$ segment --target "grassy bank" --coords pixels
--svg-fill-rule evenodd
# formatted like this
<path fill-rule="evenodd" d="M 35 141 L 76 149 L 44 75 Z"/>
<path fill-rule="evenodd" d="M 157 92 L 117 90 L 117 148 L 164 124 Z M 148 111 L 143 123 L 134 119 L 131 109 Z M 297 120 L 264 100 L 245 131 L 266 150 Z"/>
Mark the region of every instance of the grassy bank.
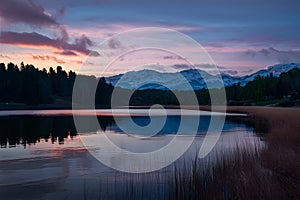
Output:
<path fill-rule="evenodd" d="M 213 176 L 216 181 L 211 185 L 221 185 L 226 187 L 226 193 L 229 193 L 231 198 L 238 199 L 299 199 L 300 195 L 300 156 L 300 108 L 285 108 L 263 107 L 227 107 L 227 112 L 241 112 L 248 113 L 251 120 L 258 123 L 262 120 L 266 120 L 269 132 L 266 136 L 266 147 L 261 151 L 253 155 L 248 155 L 243 152 L 236 152 L 236 154 L 241 154 L 244 156 L 233 156 L 234 162 L 219 163 L 214 167 L 220 170 L 215 170 Z M 216 195 L 220 197 L 224 197 L 224 192 L 215 190 Z M 209 109 L 207 106 L 201 109 Z"/>

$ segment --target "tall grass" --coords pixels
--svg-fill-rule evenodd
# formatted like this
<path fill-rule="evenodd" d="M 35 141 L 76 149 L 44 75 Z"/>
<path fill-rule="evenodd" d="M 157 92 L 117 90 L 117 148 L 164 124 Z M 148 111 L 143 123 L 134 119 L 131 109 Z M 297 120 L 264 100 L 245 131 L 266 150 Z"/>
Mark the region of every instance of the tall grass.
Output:
<path fill-rule="evenodd" d="M 140 174 L 115 173 L 112 180 L 105 182 L 99 186 L 99 199 L 248 199 L 269 197 L 261 190 L 264 185 L 257 187 L 257 184 L 261 184 L 271 180 L 271 174 L 266 170 L 261 167 L 260 156 L 261 147 L 258 146 L 253 149 L 237 147 L 234 152 L 230 154 L 224 151 L 216 152 L 216 156 L 209 156 L 204 159 L 198 159 L 196 155 L 194 159 L 186 159 L 184 156 L 172 165 L 162 170 L 150 173 Z"/>
<path fill-rule="evenodd" d="M 226 156 L 219 152 L 216 163 L 208 160 L 200 160 L 196 158 L 191 161 L 185 160 L 174 164 L 163 170 L 155 172 L 143 174 L 135 174 L 117 173 L 113 176 L 115 181 L 109 181 L 103 185 L 99 185 L 99 199 L 297 199 L 299 194 L 297 190 L 297 179 L 294 178 L 294 168 L 290 169 L 292 160 L 290 160 L 286 157 L 279 161 L 268 154 L 268 149 L 261 149 L 257 148 L 250 152 L 237 148 L 235 152 L 230 156 Z M 280 165 L 274 162 L 273 158 L 278 162 L 286 162 L 286 165 Z"/>
<path fill-rule="evenodd" d="M 171 199 L 260 199 L 257 197 L 264 196 L 261 190 L 254 191 L 254 190 L 247 192 L 251 188 L 255 188 L 256 185 L 263 180 L 253 180 L 262 175 L 268 179 L 268 173 L 262 170 L 260 163 L 259 149 L 258 147 L 251 151 L 237 147 L 234 153 L 229 156 L 223 152 L 218 152 L 216 161 L 212 163 L 208 161 L 202 160 L 195 158 L 190 165 L 186 164 L 182 165 L 174 164 L 174 178 L 170 180 L 169 184 L 172 185 L 172 189 L 169 191 Z M 256 174 L 259 170 L 260 174 Z"/>
<path fill-rule="evenodd" d="M 195 158 L 191 159 L 182 158 L 172 165 L 162 170 L 155 172 L 143 174 L 132 174 L 116 173 L 113 181 L 99 187 L 99 199 L 195 199 L 281 199 L 300 199 L 300 137 L 299 126 L 283 121 L 273 120 L 275 121 L 268 121 L 269 133 L 266 137 L 264 145 L 257 144 L 252 147 L 237 145 L 232 152 L 219 151 L 213 156 L 209 156 L 204 159 Z"/>
<path fill-rule="evenodd" d="M 194 160 L 191 171 L 185 167 L 175 166 L 174 175 L 176 178 L 173 179 L 174 188 L 170 192 L 173 194 L 171 199 L 300 199 L 300 131 L 299 124 L 294 121 L 289 122 L 290 118 L 284 118 L 273 119 L 269 120 L 267 125 L 269 132 L 265 139 L 266 142 L 263 148 L 256 145 L 252 152 L 247 148 L 240 148 L 238 145 L 229 157 L 221 152 L 217 154 L 219 156 L 216 163 L 210 166 L 210 168 L 204 167 L 202 161 Z M 261 119 L 255 121 L 261 124 Z"/>

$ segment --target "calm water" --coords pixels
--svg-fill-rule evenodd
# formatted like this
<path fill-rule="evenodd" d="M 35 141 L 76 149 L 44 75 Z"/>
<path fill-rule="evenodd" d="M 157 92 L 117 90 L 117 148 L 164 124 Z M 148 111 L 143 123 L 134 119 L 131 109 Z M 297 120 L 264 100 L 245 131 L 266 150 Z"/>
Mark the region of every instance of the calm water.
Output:
<path fill-rule="evenodd" d="M 181 119 L 175 112 L 171 111 L 162 130 L 156 136 L 146 139 L 136 138 L 123 132 L 115 123 L 114 119 L 109 116 L 110 110 L 102 110 L 99 114 L 98 119 L 101 129 L 91 126 L 85 126 L 85 132 L 77 133 L 70 111 L 32 111 L 0 112 L 0 186 L 0 193 L 1 199 L 106 199 L 129 197 L 140 199 L 163 199 L 168 196 L 168 178 L 174 173 L 172 165 L 158 171 L 144 174 L 129 174 L 116 171 L 105 166 L 96 160 L 86 149 L 82 143 L 82 138 L 91 138 L 104 131 L 117 146 L 135 152 L 148 152 L 162 147 L 169 143 L 176 133 Z M 226 118 L 222 134 L 217 144 L 209 155 L 201 160 L 203 167 L 213 165 L 221 155 L 224 159 L 232 154 L 236 148 L 243 148 L 250 152 L 263 143 L 243 116 L 233 115 Z M 175 163 L 189 163 L 196 155 L 207 131 L 210 120 L 209 112 L 200 118 L 197 136 L 189 150 Z M 149 117 L 143 116 L 138 110 L 133 120 L 142 127 L 150 123 Z M 129 117 L 120 113 L 121 120 L 126 123 Z M 88 121 L 87 112 L 77 114 Z M 196 113 L 191 112 L 184 117 L 190 118 L 195 117 Z"/>

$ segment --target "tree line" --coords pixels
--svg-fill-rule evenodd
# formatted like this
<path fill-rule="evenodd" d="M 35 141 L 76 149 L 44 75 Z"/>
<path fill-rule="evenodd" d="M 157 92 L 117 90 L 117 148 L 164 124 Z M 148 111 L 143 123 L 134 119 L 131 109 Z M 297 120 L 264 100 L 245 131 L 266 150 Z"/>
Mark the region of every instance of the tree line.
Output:
<path fill-rule="evenodd" d="M 260 76 L 256 76 L 254 80 L 248 83 L 244 86 L 239 85 L 241 84 L 236 84 L 232 86 L 225 88 L 227 97 L 228 103 L 237 104 L 256 103 L 260 102 L 267 101 L 271 102 L 275 100 L 285 99 L 287 104 L 288 103 L 292 105 L 295 100 L 300 98 L 300 68 L 295 68 L 287 72 L 282 73 L 279 77 L 274 77 L 273 74 L 264 77 Z"/>
<path fill-rule="evenodd" d="M 243 86 L 240 83 L 225 87 L 226 94 L 227 104 L 232 105 L 259 105 L 270 104 L 278 102 L 279 106 L 290 106 L 294 105 L 295 101 L 300 98 L 300 68 L 295 68 L 287 72 L 282 73 L 279 77 L 274 77 L 273 74 L 264 77 L 257 75 L 254 80 L 249 82 Z M 174 94 L 170 91 L 150 90 L 145 90 L 141 91 L 137 90 L 134 94 L 131 99 L 131 105 L 149 105 L 156 104 L 171 105 L 177 105 L 178 102 Z M 210 93 L 221 94 L 221 89 L 200 89 L 202 90 L 190 91 L 177 91 L 181 96 L 185 96 L 196 94 L 199 104 L 200 105 L 211 105 Z M 224 104 L 221 101 L 220 104 Z"/>
<path fill-rule="evenodd" d="M 104 77 L 100 78 L 93 76 L 78 75 L 72 71 L 67 72 L 63 70 L 61 66 L 57 66 L 55 70 L 51 67 L 48 71 L 45 68 L 40 70 L 32 65 L 25 64 L 22 62 L 19 66 L 9 62 L 6 67 L 5 63 L 0 63 L 0 103 L 23 103 L 28 105 L 49 104 L 53 104 L 57 98 L 62 98 L 71 103 L 73 87 L 76 77 L 80 76 L 88 83 L 97 83 L 95 99 L 95 103 L 98 107 L 105 106 L 109 106 L 111 102 L 111 96 L 114 88 L 111 84 L 107 84 Z M 244 105 L 256 103 L 263 101 L 270 101 L 287 98 L 291 100 L 299 99 L 300 89 L 300 69 L 295 68 L 287 72 L 283 73 L 278 77 L 271 75 L 265 77 L 257 76 L 253 81 L 249 82 L 244 86 L 237 84 L 231 86 L 225 87 L 227 99 L 227 103 L 233 105 Z M 121 96 L 129 93 L 133 93 L 130 100 L 130 105 L 151 105 L 155 104 L 170 105 L 178 105 L 178 100 L 172 91 L 150 89 L 146 90 L 131 90 L 118 88 L 119 97 L 118 102 L 121 106 L 127 104 Z M 219 93 L 220 89 L 214 89 L 210 90 L 204 89 L 193 91 L 175 91 L 184 97 L 192 94 L 196 94 L 200 105 L 210 105 L 210 92 Z M 81 89 L 83 99 L 89 90 L 88 84 Z"/>
<path fill-rule="evenodd" d="M 20 66 L 10 62 L 7 66 L 3 63 L 0 63 L 0 103 L 23 103 L 28 105 L 49 104 L 53 104 L 57 98 L 61 98 L 67 101 L 71 102 L 73 87 L 77 74 L 72 71 L 67 72 L 63 70 L 61 66 L 57 66 L 55 70 L 51 67 L 50 67 L 48 72 L 45 68 L 40 70 L 32 65 L 21 63 Z M 105 83 L 104 78 L 97 79 L 96 77 L 92 76 L 83 76 L 89 80 L 93 80 L 98 81 L 97 94 L 102 97 L 96 99 L 98 104 L 107 104 L 108 102 L 103 99 L 109 99 L 109 97 L 105 95 L 108 94 L 112 91 L 112 86 Z M 110 91 L 103 91 L 108 90 Z"/>

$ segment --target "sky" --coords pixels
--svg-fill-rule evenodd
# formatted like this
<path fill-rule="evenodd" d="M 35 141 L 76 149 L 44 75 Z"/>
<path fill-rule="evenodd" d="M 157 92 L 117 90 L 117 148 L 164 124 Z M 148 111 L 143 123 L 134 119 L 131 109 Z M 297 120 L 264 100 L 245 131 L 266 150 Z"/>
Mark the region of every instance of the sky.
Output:
<path fill-rule="evenodd" d="M 150 1 L 142 0 L 42 0 L 1 0 L 0 15 L 0 62 L 6 63 L 11 61 L 18 64 L 22 62 L 33 64 L 37 67 L 46 69 L 60 65 L 65 69 L 90 74 L 97 73 L 98 69 L 106 66 L 91 67 L 85 70 L 81 70 L 89 58 L 106 61 L 115 58 L 111 50 L 122 49 L 128 49 L 122 41 L 116 40 L 114 35 L 137 28 L 150 27 L 166 28 L 181 32 L 197 42 L 206 50 L 214 62 L 223 71 L 232 75 L 244 75 L 275 64 L 282 63 L 300 62 L 300 2 L 296 0 L 251 1 L 231 0 L 190 0 L 184 1 L 174 0 L 170 1 L 154 0 Z M 173 60 L 172 64 L 182 64 L 178 56 L 162 54 L 160 60 L 152 54 L 146 54 L 130 57 L 131 63 L 120 59 L 120 64 L 117 70 L 106 70 L 106 75 L 118 74 L 129 70 L 128 65 L 132 64 L 134 59 L 138 63 L 155 63 L 162 66 L 164 60 Z M 145 34 L 145 40 L 152 40 L 158 44 L 168 37 L 157 37 L 151 38 L 151 34 Z M 178 46 L 176 52 L 193 51 L 193 48 Z M 196 64 L 201 65 L 209 64 L 204 61 Z M 103 46 L 103 40 L 107 44 Z M 176 49 L 170 47 L 172 51 Z"/>

